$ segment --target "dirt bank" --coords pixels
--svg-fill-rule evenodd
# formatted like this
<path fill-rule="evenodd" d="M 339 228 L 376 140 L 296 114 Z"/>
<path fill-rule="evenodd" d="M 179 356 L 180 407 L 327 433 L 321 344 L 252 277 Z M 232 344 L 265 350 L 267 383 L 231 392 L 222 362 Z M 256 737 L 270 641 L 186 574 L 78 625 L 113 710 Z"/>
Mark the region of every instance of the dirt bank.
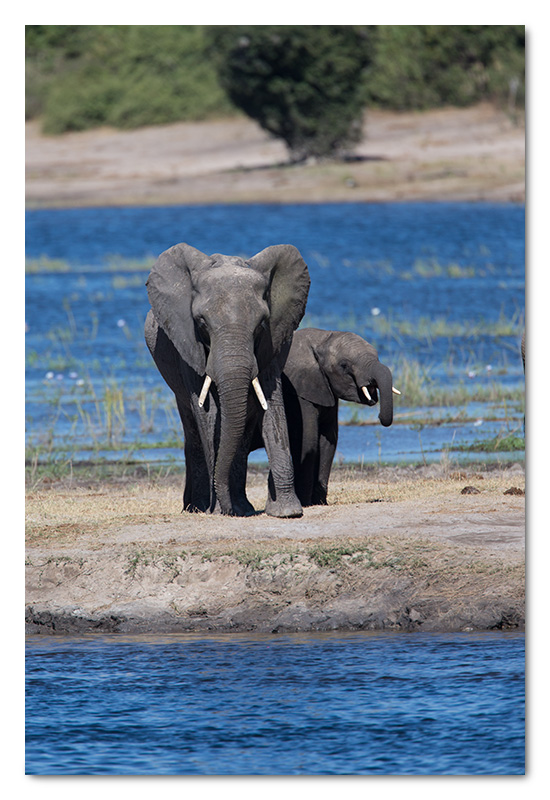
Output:
<path fill-rule="evenodd" d="M 62 480 L 35 481 L 27 492 L 27 631 L 34 634 L 103 632 L 276 632 L 373 629 L 444 631 L 523 627 L 525 618 L 524 581 L 524 465 L 452 469 L 447 465 L 336 470 L 331 485 L 329 506 L 306 509 L 302 519 L 280 520 L 262 514 L 244 519 L 181 513 L 181 475 L 150 478 L 146 472 L 111 480 L 79 479 L 76 474 Z M 249 495 L 257 510 L 264 508 L 266 475 L 260 470 L 251 475 Z"/>
<path fill-rule="evenodd" d="M 317 163 L 288 167 L 286 149 L 280 141 L 269 138 L 255 123 L 243 118 L 211 122 L 172 124 L 127 132 L 103 129 L 54 137 L 42 136 L 37 122 L 26 125 L 26 195 L 28 207 L 263 202 L 270 203 L 423 200 L 508 201 L 525 202 L 525 127 L 486 103 L 467 109 L 442 109 L 420 113 L 371 111 L 366 115 L 364 139 L 355 150 L 355 159 L 344 163 Z"/>

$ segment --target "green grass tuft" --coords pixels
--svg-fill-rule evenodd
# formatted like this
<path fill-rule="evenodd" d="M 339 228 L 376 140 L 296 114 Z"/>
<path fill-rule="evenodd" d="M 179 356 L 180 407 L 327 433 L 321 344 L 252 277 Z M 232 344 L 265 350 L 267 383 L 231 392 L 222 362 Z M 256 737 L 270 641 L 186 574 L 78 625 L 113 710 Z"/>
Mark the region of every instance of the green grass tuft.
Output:
<path fill-rule="evenodd" d="M 517 452 L 525 451 L 525 439 L 512 433 L 505 436 L 498 435 L 492 439 L 477 441 L 469 445 L 464 445 L 454 449 L 469 452 L 485 452 L 489 453 L 498 452 Z"/>

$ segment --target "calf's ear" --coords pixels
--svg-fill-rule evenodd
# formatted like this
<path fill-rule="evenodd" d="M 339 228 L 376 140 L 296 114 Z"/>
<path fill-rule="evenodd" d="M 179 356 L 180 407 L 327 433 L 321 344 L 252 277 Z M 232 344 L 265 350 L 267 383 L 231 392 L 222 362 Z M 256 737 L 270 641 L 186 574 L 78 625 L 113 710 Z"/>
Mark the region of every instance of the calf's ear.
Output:
<path fill-rule="evenodd" d="M 299 397 L 317 405 L 325 407 L 333 407 L 337 401 L 335 396 L 316 356 L 315 351 L 307 339 L 299 336 L 294 336 L 292 342 L 289 354 L 284 367 L 284 373 L 293 386 Z"/>

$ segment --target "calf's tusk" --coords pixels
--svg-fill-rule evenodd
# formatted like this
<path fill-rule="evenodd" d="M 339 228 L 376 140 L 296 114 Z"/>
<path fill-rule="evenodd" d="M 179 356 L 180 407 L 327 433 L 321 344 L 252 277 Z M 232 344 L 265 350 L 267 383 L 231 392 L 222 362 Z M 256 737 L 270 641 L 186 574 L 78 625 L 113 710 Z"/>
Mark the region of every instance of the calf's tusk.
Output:
<path fill-rule="evenodd" d="M 372 402 L 372 399 L 370 395 L 366 386 L 361 386 L 362 390 L 367 399 Z"/>
<path fill-rule="evenodd" d="M 267 403 L 259 382 L 257 377 L 252 380 L 252 385 L 255 391 L 259 401 L 263 409 L 267 411 Z"/>
<path fill-rule="evenodd" d="M 399 395 L 401 395 L 401 392 L 394 387 L 392 385 L 392 393 Z"/>
<path fill-rule="evenodd" d="M 212 380 L 207 374 L 205 378 L 198 402 L 198 406 L 202 408 L 210 387 Z"/>

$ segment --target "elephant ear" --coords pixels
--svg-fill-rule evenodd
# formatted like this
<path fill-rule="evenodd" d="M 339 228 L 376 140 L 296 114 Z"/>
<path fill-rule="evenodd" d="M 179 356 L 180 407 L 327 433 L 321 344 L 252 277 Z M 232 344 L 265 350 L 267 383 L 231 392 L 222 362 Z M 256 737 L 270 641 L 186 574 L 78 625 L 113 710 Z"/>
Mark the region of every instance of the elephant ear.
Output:
<path fill-rule="evenodd" d="M 288 358 L 284 367 L 284 373 L 290 381 L 299 397 L 317 405 L 327 407 L 333 407 L 337 401 L 329 382 L 317 358 L 310 333 L 325 333 L 314 329 L 306 328 L 294 334 Z"/>
<path fill-rule="evenodd" d="M 308 268 L 297 248 L 289 244 L 282 244 L 268 247 L 247 261 L 248 265 L 266 276 L 269 283 L 269 299 L 270 311 L 269 330 L 271 357 L 279 353 L 284 343 L 290 339 L 304 315 L 310 283 Z"/>
<path fill-rule="evenodd" d="M 210 257 L 185 243 L 179 243 L 161 254 L 154 265 L 146 283 L 150 303 L 157 322 L 169 337 L 183 359 L 201 376 L 205 372 L 205 356 L 203 347 L 197 338 L 194 321 L 191 311 L 192 289 L 191 276 L 195 271 L 209 269 L 212 264 Z"/>

